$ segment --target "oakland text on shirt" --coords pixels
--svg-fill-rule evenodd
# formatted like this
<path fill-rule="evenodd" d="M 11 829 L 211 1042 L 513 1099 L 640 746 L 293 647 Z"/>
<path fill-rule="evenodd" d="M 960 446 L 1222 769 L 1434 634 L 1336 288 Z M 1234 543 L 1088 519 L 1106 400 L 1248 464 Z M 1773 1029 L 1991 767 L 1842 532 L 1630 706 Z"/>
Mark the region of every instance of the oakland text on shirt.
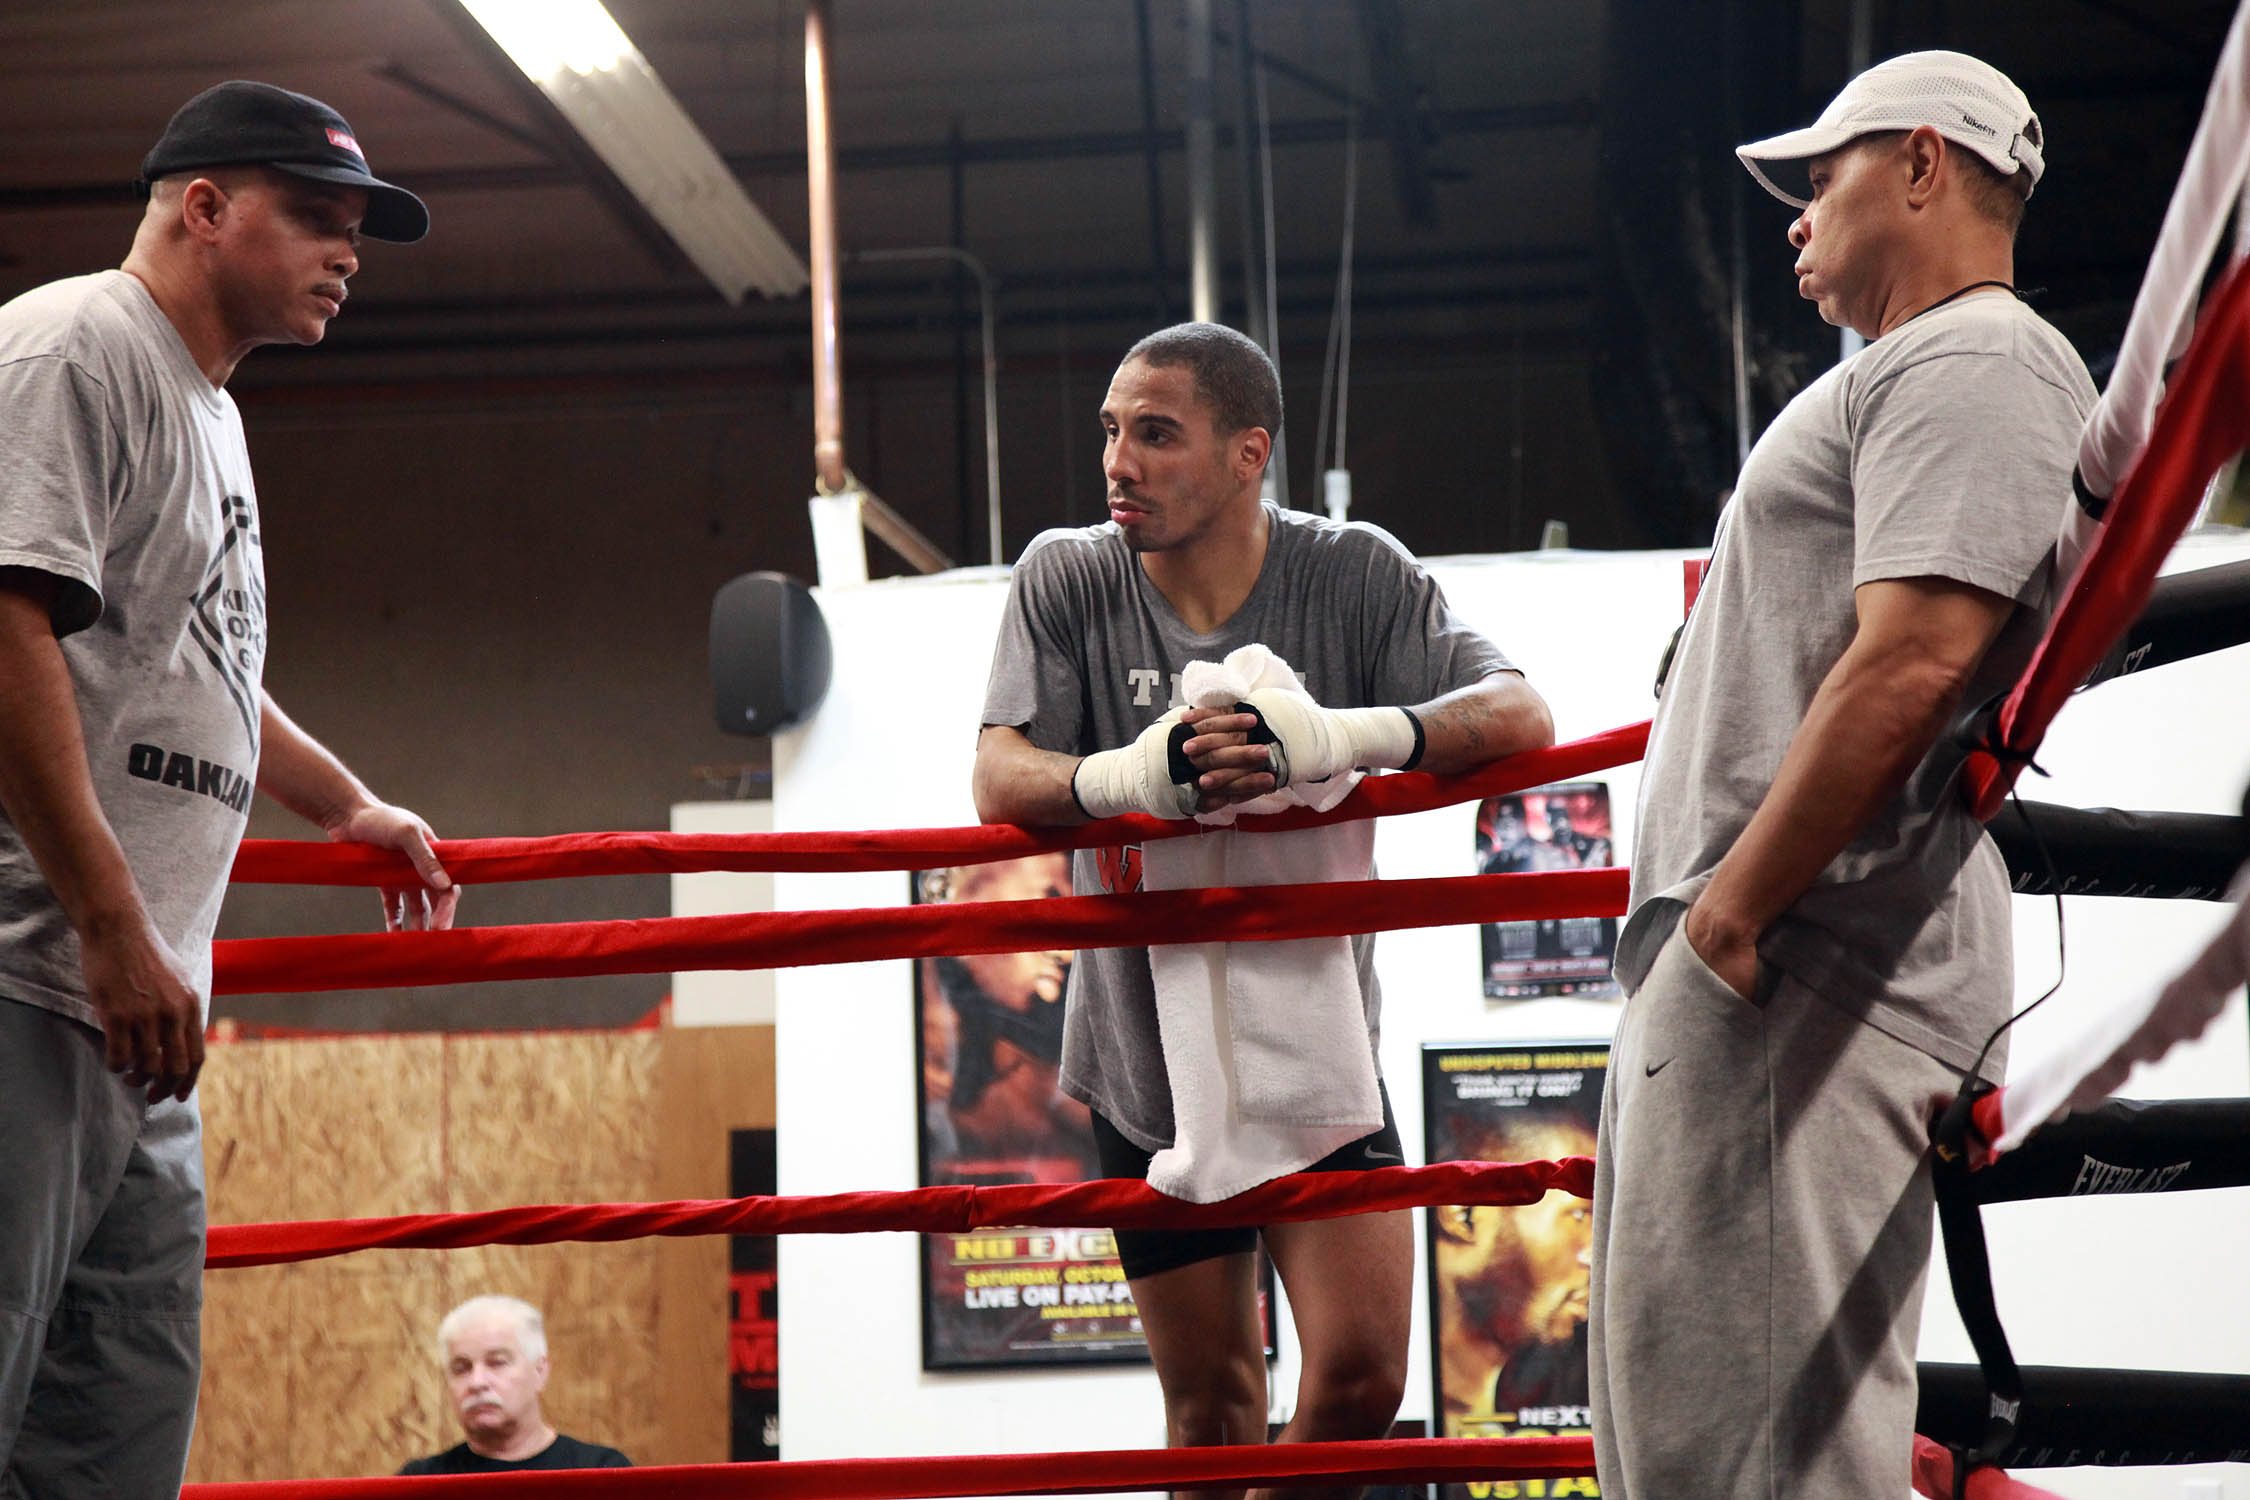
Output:
<path fill-rule="evenodd" d="M 131 776 L 193 794 L 209 797 L 236 812 L 245 811 L 254 790 L 254 780 L 223 764 L 145 743 L 134 743 L 128 753 L 127 770 Z"/>

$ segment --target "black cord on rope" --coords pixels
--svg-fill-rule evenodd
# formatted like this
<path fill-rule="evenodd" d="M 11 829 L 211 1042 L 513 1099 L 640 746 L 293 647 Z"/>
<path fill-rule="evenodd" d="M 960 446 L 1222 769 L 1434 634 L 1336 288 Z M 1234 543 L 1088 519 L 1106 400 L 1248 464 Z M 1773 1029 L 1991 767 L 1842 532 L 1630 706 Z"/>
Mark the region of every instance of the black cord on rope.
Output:
<path fill-rule="evenodd" d="M 1996 1465 L 2014 1444 L 2024 1394 L 2020 1374 L 1997 1313 L 1980 1208 L 1969 1185 L 1970 1169 L 1968 1138 L 1975 1101 L 1993 1090 L 1971 1073 L 1933 1129 L 1933 1172 L 1939 1221 L 1955 1302 L 1978 1359 L 1986 1400 L 1982 1422 L 1961 1428 L 1976 1435 L 1945 1439 L 1954 1456 L 1954 1500 L 1965 1500 L 1968 1477 L 1973 1468 Z"/>

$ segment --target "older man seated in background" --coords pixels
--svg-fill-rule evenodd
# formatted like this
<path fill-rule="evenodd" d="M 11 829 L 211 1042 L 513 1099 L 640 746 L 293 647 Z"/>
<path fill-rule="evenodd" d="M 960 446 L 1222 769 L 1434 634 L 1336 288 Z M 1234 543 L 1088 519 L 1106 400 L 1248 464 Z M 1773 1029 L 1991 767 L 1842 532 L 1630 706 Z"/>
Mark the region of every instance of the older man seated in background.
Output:
<path fill-rule="evenodd" d="M 440 1323 L 436 1342 L 451 1399 L 466 1441 L 434 1456 L 410 1461 L 399 1472 L 406 1476 L 629 1467 L 632 1462 L 620 1451 L 559 1434 L 543 1415 L 541 1401 L 550 1369 L 541 1313 L 528 1303 L 513 1297 L 486 1295 L 471 1298 L 452 1310 Z"/>

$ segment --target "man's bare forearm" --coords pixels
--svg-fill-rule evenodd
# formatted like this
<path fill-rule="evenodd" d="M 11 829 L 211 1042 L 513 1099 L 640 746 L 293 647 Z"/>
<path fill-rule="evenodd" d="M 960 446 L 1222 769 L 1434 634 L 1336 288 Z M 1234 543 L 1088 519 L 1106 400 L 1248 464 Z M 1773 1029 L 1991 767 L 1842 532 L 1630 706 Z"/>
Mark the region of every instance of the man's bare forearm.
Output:
<path fill-rule="evenodd" d="M 1070 789 L 1080 757 L 1036 748 L 1018 729 L 1005 726 L 987 726 L 980 733 L 972 783 L 973 796 L 980 821 L 989 824 L 1014 824 L 1024 826 L 1073 826 L 1089 821 Z"/>
<path fill-rule="evenodd" d="M 1896 795 L 1941 734 L 1959 698 L 1942 677 L 1926 676 L 1917 681 L 1886 680 L 1871 669 L 1852 670 L 1848 656 L 1823 684 L 1792 741 L 1765 800 L 1717 868 L 1702 901 L 1708 919 L 1751 941 L 1788 908 Z"/>
<path fill-rule="evenodd" d="M 141 894 L 93 787 L 73 682 L 50 623 L 48 603 L 37 591 L 0 586 L 0 802 L 67 917 L 82 937 L 120 926 L 146 926 L 147 917 Z"/>
<path fill-rule="evenodd" d="M 364 784 L 331 752 L 295 724 L 269 696 L 262 693 L 261 750 L 257 783 L 259 790 L 300 816 L 331 832 L 354 814 L 377 800 Z"/>
<path fill-rule="evenodd" d="M 1691 940 L 1709 957 L 1708 943 L 1747 945 L 1791 905 L 1899 792 L 1953 717 L 1969 677 L 2013 608 L 2007 600 L 1943 580 L 1907 580 L 1864 586 L 1860 592 L 1861 629 L 1814 696 L 1765 798 L 1699 898 L 1691 922 Z"/>
<path fill-rule="evenodd" d="M 1553 719 L 1542 697 L 1516 672 L 1501 672 L 1411 709 L 1423 725 L 1425 748 L 1417 770 L 1452 775 L 1507 756 L 1551 745 L 1554 739 Z"/>

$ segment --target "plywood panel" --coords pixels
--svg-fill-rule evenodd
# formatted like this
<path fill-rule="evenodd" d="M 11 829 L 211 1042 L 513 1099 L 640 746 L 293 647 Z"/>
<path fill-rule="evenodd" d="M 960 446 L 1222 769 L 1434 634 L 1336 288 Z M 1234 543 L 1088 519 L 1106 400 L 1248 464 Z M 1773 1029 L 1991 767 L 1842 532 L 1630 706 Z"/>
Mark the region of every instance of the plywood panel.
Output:
<path fill-rule="evenodd" d="M 279 1048 L 262 1042 L 244 1042 L 211 1049 L 199 1086 L 205 1134 L 206 1185 L 209 1202 L 225 1202 L 242 1223 L 297 1219 L 293 1190 L 302 1164 L 274 1146 L 286 1138 L 284 1123 L 289 1106 L 283 1072 L 287 1060 Z"/>
<path fill-rule="evenodd" d="M 287 1451 L 293 1476 L 393 1474 L 402 1463 L 456 1440 L 433 1444 L 432 1434 L 442 1431 L 443 1394 L 429 1376 L 428 1333 L 440 1311 L 441 1279 L 435 1266 L 376 1254 L 308 1265 L 292 1281 L 290 1301 L 294 1321 Z"/>
<path fill-rule="evenodd" d="M 454 1037 L 448 1049 L 453 1076 L 449 1099 L 454 1107 L 447 1126 L 452 1195 L 463 1209 L 569 1201 L 563 1186 L 583 1175 L 589 1134 L 584 1117 L 594 1107 L 590 1051 L 579 1036 L 557 1035 Z"/>
<path fill-rule="evenodd" d="M 274 1442 L 273 1416 L 292 1410 L 292 1359 L 300 1341 L 289 1304 L 290 1281 L 301 1274 L 300 1267 L 249 1267 L 206 1278 L 203 1319 L 204 1365 L 193 1451 L 186 1478 L 192 1483 L 214 1479 L 264 1480 L 291 1477 L 286 1442 Z"/>
<path fill-rule="evenodd" d="M 195 1481 L 381 1474 L 460 1441 L 432 1343 L 442 1313 L 470 1295 L 494 1291 L 532 1300 L 547 1316 L 553 1366 L 546 1412 L 562 1431 L 622 1447 L 641 1463 L 674 1461 L 665 1413 L 675 1384 L 658 1359 L 666 1279 L 658 1241 L 483 1247 L 446 1252 L 370 1252 L 296 1266 L 215 1272 L 206 1278 L 204 1399 L 188 1476 Z M 664 1040 L 658 1031 L 336 1038 L 230 1043 L 214 1047 L 203 1085 L 211 1222 L 232 1223 L 496 1207 L 522 1203 L 636 1201 L 658 1198 L 666 1121 L 689 1120 L 700 1138 L 714 1122 L 663 1108 Z M 723 1241 L 707 1241 L 720 1258 L 698 1293 L 724 1298 Z M 769 1072 L 751 1095 L 771 1099 L 770 1046 L 754 1051 Z M 714 1316 L 723 1399 L 724 1306 Z M 724 1127 L 719 1128 L 719 1178 L 703 1195 L 724 1193 Z"/>
<path fill-rule="evenodd" d="M 669 1029 L 663 1033 L 656 1182 L 665 1198 L 711 1198 L 727 1196 L 729 1131 L 774 1126 L 773 1028 L 756 1027 Z M 728 1361 L 727 1249 L 723 1237 L 659 1241 L 659 1344 L 669 1392 L 662 1416 L 663 1449 L 671 1462 L 720 1462 L 729 1458 L 730 1414 Z"/>
<path fill-rule="evenodd" d="M 435 1036 L 330 1039 L 268 1044 L 278 1061 L 276 1081 L 286 1101 L 285 1134 L 262 1145 L 262 1149 L 297 1164 L 293 1200 L 297 1219 L 323 1219 L 425 1212 L 442 1202 L 445 1040 Z"/>

